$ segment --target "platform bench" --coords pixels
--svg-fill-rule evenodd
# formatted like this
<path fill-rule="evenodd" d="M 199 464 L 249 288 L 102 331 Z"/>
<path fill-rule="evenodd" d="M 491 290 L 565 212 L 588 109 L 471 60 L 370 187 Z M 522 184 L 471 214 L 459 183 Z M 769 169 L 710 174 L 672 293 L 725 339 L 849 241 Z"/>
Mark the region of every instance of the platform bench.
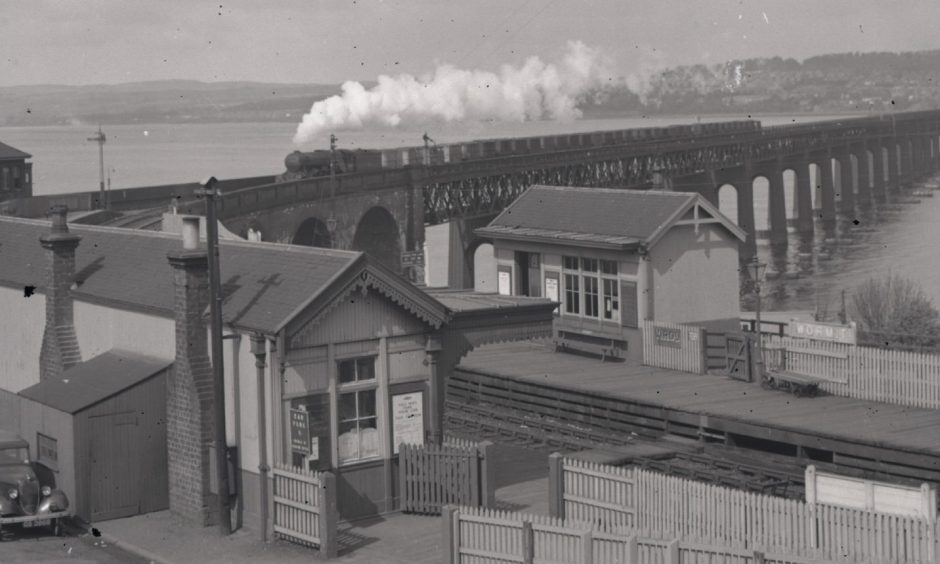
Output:
<path fill-rule="evenodd" d="M 798 397 L 815 397 L 818 393 L 819 384 L 826 382 L 827 380 L 819 377 L 782 370 L 783 371 L 769 371 L 763 376 L 762 385 L 766 388 L 785 390 L 791 392 Z"/>

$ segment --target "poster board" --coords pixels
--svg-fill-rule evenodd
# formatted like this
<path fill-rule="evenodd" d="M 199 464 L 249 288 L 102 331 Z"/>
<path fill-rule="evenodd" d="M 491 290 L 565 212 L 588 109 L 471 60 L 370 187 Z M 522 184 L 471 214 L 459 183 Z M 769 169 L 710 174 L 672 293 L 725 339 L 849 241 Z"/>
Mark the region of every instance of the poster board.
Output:
<path fill-rule="evenodd" d="M 559 302 L 559 275 L 555 272 L 545 272 L 545 297 L 554 302 Z"/>
<path fill-rule="evenodd" d="M 807 503 L 814 503 L 935 520 L 937 511 L 936 492 L 934 487 L 926 483 L 918 487 L 905 486 L 872 480 L 843 476 L 831 473 L 819 472 L 811 465 L 806 468 L 805 479 Z"/>
<path fill-rule="evenodd" d="M 499 295 L 512 295 L 512 272 L 511 267 L 505 266 L 498 266 L 497 271 L 497 289 Z"/>
<path fill-rule="evenodd" d="M 416 391 L 398 394 L 392 396 L 392 414 L 393 454 L 399 453 L 399 444 L 424 444 L 424 404 L 422 391 Z"/>

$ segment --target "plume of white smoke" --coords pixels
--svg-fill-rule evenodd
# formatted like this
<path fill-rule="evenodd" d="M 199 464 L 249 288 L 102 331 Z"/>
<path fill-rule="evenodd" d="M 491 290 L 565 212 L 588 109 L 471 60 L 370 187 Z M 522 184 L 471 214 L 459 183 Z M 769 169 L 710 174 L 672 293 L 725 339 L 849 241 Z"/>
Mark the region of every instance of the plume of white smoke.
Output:
<path fill-rule="evenodd" d="M 480 120 L 519 121 L 542 119 L 568 120 L 580 117 L 578 106 L 587 96 L 613 82 L 610 61 L 597 50 L 577 41 L 570 41 L 561 62 L 546 64 L 537 57 L 531 57 L 518 67 L 503 64 L 498 73 L 476 70 L 459 69 L 451 65 L 440 65 L 431 75 L 418 78 L 412 75 L 380 76 L 375 87 L 367 89 L 359 82 L 350 81 L 342 84 L 342 93 L 314 103 L 310 111 L 304 115 L 294 137 L 294 144 L 302 145 L 318 138 L 326 132 L 361 128 L 368 125 L 394 127 L 403 122 L 419 123 L 437 120 L 447 121 Z"/>

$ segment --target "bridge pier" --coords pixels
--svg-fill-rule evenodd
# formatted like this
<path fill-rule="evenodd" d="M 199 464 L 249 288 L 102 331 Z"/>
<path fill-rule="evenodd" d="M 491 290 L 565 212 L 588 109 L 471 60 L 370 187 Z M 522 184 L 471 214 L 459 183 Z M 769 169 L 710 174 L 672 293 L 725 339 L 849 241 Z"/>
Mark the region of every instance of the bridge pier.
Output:
<path fill-rule="evenodd" d="M 812 188 L 810 170 L 810 161 L 808 157 L 804 157 L 794 168 L 796 174 L 794 190 L 794 205 L 797 218 L 796 227 L 799 232 L 810 232 L 814 230 L 813 213 Z"/>
<path fill-rule="evenodd" d="M 746 164 L 739 175 L 740 180 L 725 182 L 736 187 L 738 224 L 747 234 L 746 240 L 739 245 L 739 257 L 742 262 L 747 261 L 757 255 L 756 246 L 757 232 L 755 222 L 753 188 L 754 171 L 751 166 Z"/>
<path fill-rule="evenodd" d="M 835 199 L 835 193 L 832 166 L 832 160 L 828 151 L 817 153 L 814 159 L 819 170 L 819 176 L 817 179 L 818 200 L 817 204 L 819 217 L 822 222 L 832 222 L 836 220 Z"/>
<path fill-rule="evenodd" d="M 475 285 L 474 256 L 476 250 L 480 244 L 487 242 L 474 234 L 475 229 L 486 226 L 495 218 L 496 214 L 471 218 L 453 219 L 449 222 L 447 283 L 448 288 L 455 289 L 473 289 Z"/>
<path fill-rule="evenodd" d="M 784 188 L 782 164 L 778 161 L 767 176 L 769 181 L 768 205 L 768 209 L 770 228 L 770 238 L 771 244 L 778 245 L 785 245 L 787 242 L 787 230 L 786 201 Z"/>
<path fill-rule="evenodd" d="M 872 195 L 874 200 L 878 202 L 884 202 L 886 198 L 884 161 L 883 146 L 880 140 L 868 143 L 868 148 L 871 152 L 872 156 Z"/>
<path fill-rule="evenodd" d="M 861 207 L 869 207 L 872 202 L 872 194 L 870 181 L 869 162 L 868 149 L 864 143 L 855 147 L 855 151 L 857 167 L 857 204 Z"/>
<path fill-rule="evenodd" d="M 900 183 L 905 185 L 910 183 L 914 179 L 913 160 L 913 153 L 911 145 L 911 141 L 909 137 L 904 137 L 900 140 L 901 152 L 901 158 L 899 179 Z"/>
<path fill-rule="evenodd" d="M 901 179 L 901 175 L 897 139 L 893 137 L 888 139 L 887 164 L 887 171 L 888 175 L 887 188 L 888 192 L 896 192 L 900 189 Z"/>
<path fill-rule="evenodd" d="M 850 216 L 854 215 L 855 203 L 855 199 L 851 158 L 848 150 L 842 149 L 835 156 L 836 165 L 834 169 L 834 183 L 837 184 L 836 193 L 840 198 L 838 209 L 838 213 Z"/>

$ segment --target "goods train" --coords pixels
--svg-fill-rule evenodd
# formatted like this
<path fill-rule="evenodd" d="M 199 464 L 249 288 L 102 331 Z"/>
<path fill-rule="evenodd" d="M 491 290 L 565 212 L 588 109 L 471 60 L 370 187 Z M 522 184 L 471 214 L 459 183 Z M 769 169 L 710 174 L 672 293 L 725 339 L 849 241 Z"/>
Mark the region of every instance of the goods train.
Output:
<path fill-rule="evenodd" d="M 692 140 L 710 136 L 730 136 L 761 132 L 761 123 L 755 120 L 732 121 L 622 130 L 617 130 L 535 137 L 483 140 L 443 145 L 375 150 L 348 150 L 338 149 L 332 152 L 332 173 L 339 174 L 401 168 L 416 165 L 435 165 L 513 155 L 523 155 L 592 147 L 638 144 L 668 140 Z M 330 175 L 331 150 L 317 150 L 310 152 L 293 151 L 285 159 L 286 171 L 277 177 L 278 183 Z"/>

